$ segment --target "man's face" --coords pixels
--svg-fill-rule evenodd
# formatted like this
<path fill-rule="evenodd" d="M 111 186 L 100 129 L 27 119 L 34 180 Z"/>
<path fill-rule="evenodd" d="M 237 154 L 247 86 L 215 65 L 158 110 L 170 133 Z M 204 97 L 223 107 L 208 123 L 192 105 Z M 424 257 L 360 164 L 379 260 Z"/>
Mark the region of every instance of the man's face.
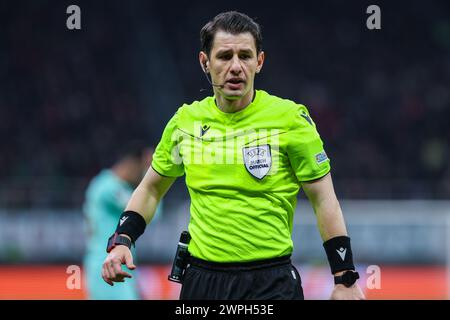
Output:
<path fill-rule="evenodd" d="M 225 98 L 231 100 L 240 99 L 250 91 L 253 90 L 255 74 L 261 70 L 264 59 L 264 53 L 257 54 L 256 49 L 255 40 L 251 33 L 248 32 L 235 35 L 219 30 L 215 35 L 213 45 L 208 59 L 204 52 L 200 52 L 200 62 L 206 63 L 213 83 L 223 85 L 224 88 L 216 87 L 216 93 L 220 94 Z"/>
<path fill-rule="evenodd" d="M 137 185 L 139 184 L 146 172 L 151 164 L 154 150 L 149 148 L 145 150 L 141 158 L 139 159 L 134 158 L 130 158 L 129 162 L 128 163 L 128 170 L 130 181 L 132 184 Z"/>

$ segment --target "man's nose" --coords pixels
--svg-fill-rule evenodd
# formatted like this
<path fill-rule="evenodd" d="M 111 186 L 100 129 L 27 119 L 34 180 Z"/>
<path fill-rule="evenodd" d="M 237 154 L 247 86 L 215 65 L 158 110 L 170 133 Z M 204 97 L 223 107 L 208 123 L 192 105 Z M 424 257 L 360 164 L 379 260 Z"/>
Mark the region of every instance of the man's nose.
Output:
<path fill-rule="evenodd" d="M 234 75 L 237 75 L 242 72 L 242 67 L 239 58 L 236 56 L 232 58 L 230 70 Z"/>

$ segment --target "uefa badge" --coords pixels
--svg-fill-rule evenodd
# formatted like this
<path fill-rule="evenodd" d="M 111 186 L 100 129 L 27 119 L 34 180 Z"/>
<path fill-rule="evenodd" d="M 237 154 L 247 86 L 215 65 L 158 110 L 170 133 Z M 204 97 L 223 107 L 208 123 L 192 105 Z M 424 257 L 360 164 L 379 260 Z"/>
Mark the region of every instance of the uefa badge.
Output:
<path fill-rule="evenodd" d="M 272 161 L 270 145 L 266 144 L 268 145 L 263 145 L 251 147 L 243 147 L 243 157 L 245 166 L 248 172 L 255 177 L 260 180 L 264 178 L 268 173 L 272 165 Z"/>

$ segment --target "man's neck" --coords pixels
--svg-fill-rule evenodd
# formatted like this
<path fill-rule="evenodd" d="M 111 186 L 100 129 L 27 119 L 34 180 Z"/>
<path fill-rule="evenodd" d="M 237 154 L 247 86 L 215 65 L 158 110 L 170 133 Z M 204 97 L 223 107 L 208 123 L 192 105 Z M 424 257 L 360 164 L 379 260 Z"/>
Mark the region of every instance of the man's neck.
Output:
<path fill-rule="evenodd" d="M 232 100 L 227 99 L 219 94 L 215 94 L 215 98 L 217 107 L 222 111 L 226 113 L 232 113 L 240 111 L 246 108 L 253 100 L 255 96 L 255 91 L 252 89 L 245 95 L 240 99 Z"/>

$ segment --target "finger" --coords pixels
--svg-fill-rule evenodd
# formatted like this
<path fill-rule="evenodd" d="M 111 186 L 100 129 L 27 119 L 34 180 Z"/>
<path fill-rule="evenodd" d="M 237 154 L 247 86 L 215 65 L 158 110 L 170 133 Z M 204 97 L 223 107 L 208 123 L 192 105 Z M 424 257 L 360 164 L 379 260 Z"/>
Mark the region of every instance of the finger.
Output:
<path fill-rule="evenodd" d="M 121 277 L 122 276 L 125 278 L 132 278 L 132 275 L 124 271 L 122 271 L 121 273 Z"/>
<path fill-rule="evenodd" d="M 104 277 L 103 279 L 108 285 L 113 286 L 114 286 L 114 283 L 110 280 L 109 279 Z"/>
<path fill-rule="evenodd" d="M 123 277 L 119 275 L 120 276 L 117 276 L 114 280 L 114 282 L 125 282 L 124 277 Z"/>
<path fill-rule="evenodd" d="M 116 275 L 115 274 L 114 270 L 112 266 L 112 261 L 109 261 L 106 265 L 106 273 L 109 279 L 112 280 L 114 279 Z"/>
<path fill-rule="evenodd" d="M 106 265 L 105 263 L 104 270 L 105 276 L 110 282 L 112 279 L 112 278 L 109 266 L 109 261 Z"/>
<path fill-rule="evenodd" d="M 112 268 L 114 271 L 114 275 L 113 279 L 123 279 L 124 277 L 129 278 L 133 277 L 128 273 L 123 270 L 122 271 L 121 263 L 117 260 L 118 261 L 113 261 Z M 118 282 L 115 280 L 114 280 L 114 281 Z"/>
<path fill-rule="evenodd" d="M 133 270 L 136 268 L 136 267 L 133 262 L 133 258 L 131 253 L 128 253 L 125 257 L 125 262 L 127 266 L 128 269 Z"/>
<path fill-rule="evenodd" d="M 102 277 L 105 282 L 111 286 L 113 286 L 113 284 L 111 280 L 109 280 L 106 274 L 105 268 L 102 268 Z"/>
<path fill-rule="evenodd" d="M 122 273 L 122 270 L 121 265 L 119 261 L 113 261 L 112 266 L 113 269 L 116 275 L 117 277 L 117 275 Z"/>
<path fill-rule="evenodd" d="M 102 276 L 103 276 L 108 279 L 109 277 L 109 273 L 107 269 L 107 262 L 104 262 L 102 268 Z"/>
<path fill-rule="evenodd" d="M 115 279 L 132 278 L 132 276 L 128 273 L 120 268 L 118 269 L 120 270 L 115 269 Z"/>

